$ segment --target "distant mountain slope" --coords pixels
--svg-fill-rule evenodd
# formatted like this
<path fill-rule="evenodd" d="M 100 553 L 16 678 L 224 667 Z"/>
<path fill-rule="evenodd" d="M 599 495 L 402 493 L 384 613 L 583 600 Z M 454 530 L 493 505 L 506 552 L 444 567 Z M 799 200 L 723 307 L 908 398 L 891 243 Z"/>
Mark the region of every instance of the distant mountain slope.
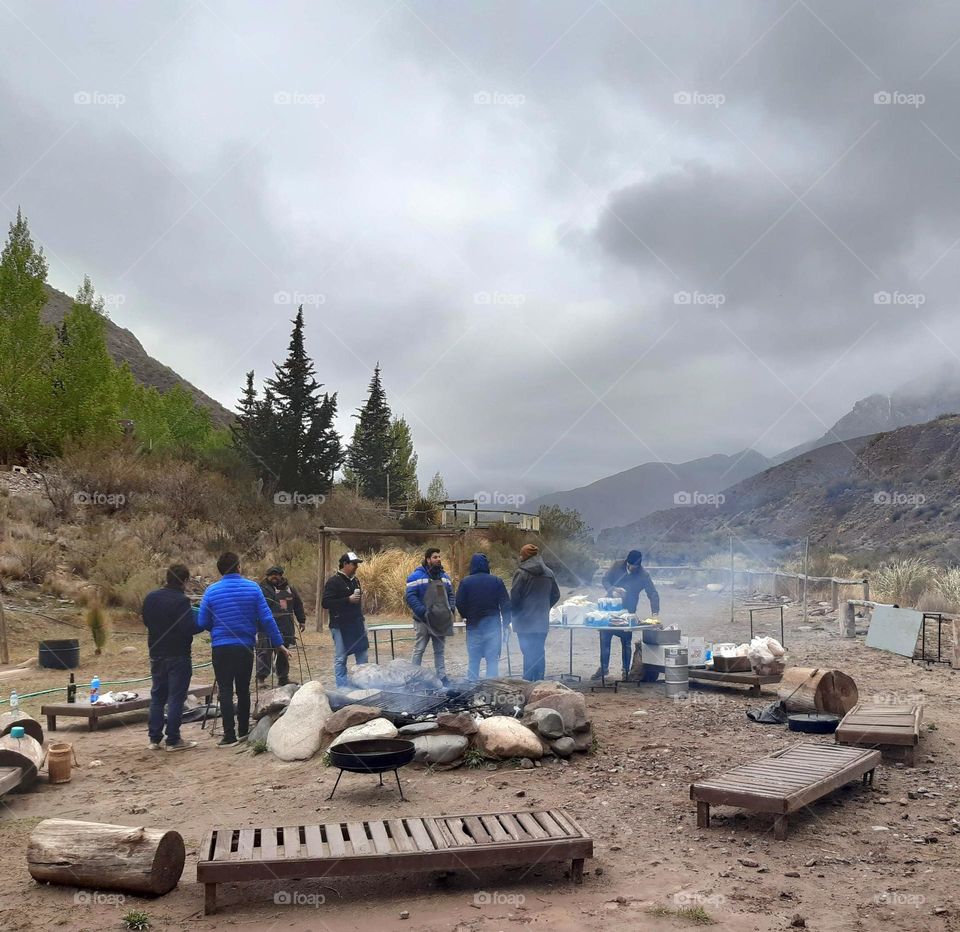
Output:
<path fill-rule="evenodd" d="M 960 365 L 949 362 L 900 386 L 888 395 L 874 394 L 861 399 L 820 438 L 794 447 L 773 458 L 773 463 L 782 463 L 812 449 L 836 442 L 892 430 L 912 424 L 922 424 L 942 415 L 960 412 Z"/>
<path fill-rule="evenodd" d="M 177 374 L 174 370 L 149 356 L 134 334 L 108 319 L 106 330 L 107 348 L 115 363 L 127 363 L 138 382 L 164 391 L 178 384 L 187 389 L 199 405 L 209 410 L 214 424 L 218 426 L 225 426 L 232 422 L 234 415 L 220 404 Z M 48 287 L 49 299 L 42 312 L 44 322 L 51 324 L 60 324 L 71 308 L 72 299 L 62 292 Z"/>
<path fill-rule="evenodd" d="M 658 560 L 698 559 L 726 548 L 732 533 L 736 548 L 761 539 L 773 548 L 790 546 L 809 534 L 812 547 L 877 556 L 898 552 L 931 557 L 955 564 L 960 562 L 960 502 L 957 477 L 960 466 L 960 417 L 953 416 L 817 448 L 751 477 L 725 490 L 723 504 L 679 507 L 653 513 L 625 527 L 609 529 L 599 536 L 602 549 L 615 552 L 628 545 L 653 551 Z"/>
<path fill-rule="evenodd" d="M 714 493 L 770 466 L 766 457 L 751 449 L 734 456 L 718 454 L 687 462 L 673 464 L 654 462 L 646 463 L 575 489 L 545 495 L 532 502 L 529 510 L 535 511 L 542 505 L 557 505 L 578 510 L 586 523 L 597 532 L 603 529 L 628 523 L 654 511 L 673 506 L 676 493 Z"/>

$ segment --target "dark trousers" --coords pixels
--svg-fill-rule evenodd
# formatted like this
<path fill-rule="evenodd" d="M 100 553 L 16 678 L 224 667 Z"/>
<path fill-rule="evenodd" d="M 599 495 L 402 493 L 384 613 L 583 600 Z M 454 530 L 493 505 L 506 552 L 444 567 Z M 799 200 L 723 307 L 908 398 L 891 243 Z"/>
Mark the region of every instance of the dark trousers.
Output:
<path fill-rule="evenodd" d="M 167 745 L 177 744 L 180 740 L 180 729 L 184 703 L 192 675 L 192 666 L 191 657 L 182 657 L 160 658 L 151 660 L 151 671 L 152 681 L 148 728 L 149 740 L 154 743 L 160 743 L 163 737 L 165 721 Z"/>
<path fill-rule="evenodd" d="M 276 655 L 276 671 L 279 685 L 285 685 L 289 682 L 290 660 L 283 654 L 278 652 L 271 646 L 268 638 L 258 637 L 256 657 L 256 670 L 258 679 L 265 680 L 270 676 L 274 661 L 274 655 Z M 283 634 L 283 642 L 286 647 L 293 649 L 296 645 L 296 637 L 291 634 Z"/>
<path fill-rule="evenodd" d="M 537 681 L 545 678 L 545 645 L 547 633 L 518 633 L 517 637 L 523 658 L 523 679 L 530 681 Z"/>
<path fill-rule="evenodd" d="M 628 631 L 621 632 L 617 631 L 600 631 L 600 666 L 605 676 L 609 671 L 612 640 L 615 636 L 621 640 L 622 668 L 625 674 L 630 670 L 631 662 L 632 632 Z"/>
<path fill-rule="evenodd" d="M 250 708 L 250 682 L 253 669 L 254 657 L 253 649 L 240 645 L 225 645 L 212 648 L 213 666 L 217 683 L 219 703 L 224 727 L 224 736 L 231 738 L 246 735 L 249 730 Z M 234 705 L 234 690 L 237 698 L 236 711 Z"/>

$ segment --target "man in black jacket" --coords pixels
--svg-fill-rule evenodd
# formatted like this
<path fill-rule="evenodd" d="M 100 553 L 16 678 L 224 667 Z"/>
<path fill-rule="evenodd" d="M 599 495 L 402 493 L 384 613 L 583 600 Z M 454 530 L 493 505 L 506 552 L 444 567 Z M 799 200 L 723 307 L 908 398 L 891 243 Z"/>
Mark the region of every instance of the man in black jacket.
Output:
<path fill-rule="evenodd" d="M 549 611 L 559 600 L 561 594 L 554 574 L 539 555 L 539 547 L 534 544 L 525 544 L 520 551 L 520 564 L 513 578 L 511 592 L 512 626 L 517 636 L 523 658 L 523 678 L 528 681 L 537 681 L 545 678 L 545 644 L 549 628 Z"/>
<path fill-rule="evenodd" d="M 183 708 L 192 673 L 192 640 L 198 629 L 194 611 L 185 592 L 186 584 L 190 576 L 188 568 L 181 564 L 173 564 L 166 572 L 166 586 L 151 592 L 145 597 L 142 608 L 142 620 L 148 631 L 148 644 L 151 667 L 152 682 L 148 729 L 150 750 L 160 750 L 166 718 L 166 751 L 175 751 L 195 748 L 198 742 L 181 740 L 180 730 Z"/>
<path fill-rule="evenodd" d="M 356 575 L 359 563 L 363 562 L 354 552 L 348 552 L 340 557 L 338 572 L 327 580 L 324 587 L 321 604 L 329 613 L 329 625 L 335 648 L 334 670 L 337 687 L 349 686 L 346 670 L 347 656 L 353 655 L 357 664 L 367 663 L 369 645 L 361 603 L 361 587 Z"/>
<path fill-rule="evenodd" d="M 285 648 L 295 648 L 297 641 L 297 626 L 302 634 L 304 630 L 306 617 L 302 600 L 297 591 L 284 576 L 284 569 L 280 566 L 274 566 L 268 569 L 264 580 L 260 585 L 261 589 L 282 636 Z M 256 657 L 257 675 L 260 685 L 264 684 L 270 675 L 273 664 L 274 651 L 265 635 L 260 634 L 258 638 L 258 647 Z M 289 684 L 289 656 L 277 651 L 276 668 L 279 687 Z"/>
<path fill-rule="evenodd" d="M 642 566 L 642 553 L 638 550 L 631 550 L 624 561 L 616 562 L 604 576 L 602 584 L 608 596 L 621 598 L 624 611 L 636 614 L 641 592 L 645 592 L 650 603 L 652 616 L 658 615 L 660 607 L 659 595 L 649 574 Z M 614 636 L 620 638 L 624 681 L 628 679 L 631 661 L 632 631 L 600 631 L 600 667 L 592 678 L 595 682 L 608 676 L 612 640 Z"/>

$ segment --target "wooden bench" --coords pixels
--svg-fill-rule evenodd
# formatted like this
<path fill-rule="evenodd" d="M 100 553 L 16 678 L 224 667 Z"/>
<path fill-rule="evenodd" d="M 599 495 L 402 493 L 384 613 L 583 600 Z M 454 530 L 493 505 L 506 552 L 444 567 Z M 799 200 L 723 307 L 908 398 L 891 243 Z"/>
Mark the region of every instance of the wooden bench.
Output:
<path fill-rule="evenodd" d="M 780 841 L 787 837 L 789 815 L 853 780 L 862 777 L 864 784 L 872 783 L 874 770 L 881 760 L 880 752 L 837 745 L 805 743 L 795 745 L 771 756 L 737 767 L 714 778 L 691 784 L 690 797 L 697 803 L 697 828 L 710 828 L 710 805 L 732 805 L 753 811 L 774 813 L 775 837 Z"/>
<path fill-rule="evenodd" d="M 748 685 L 750 695 L 759 696 L 763 685 L 779 684 L 782 680 L 782 674 L 769 674 L 761 675 L 754 672 L 722 672 L 714 670 L 698 669 L 689 669 L 689 681 L 708 682 L 719 686 L 738 685 Z"/>
<path fill-rule="evenodd" d="M 468 869 L 571 859 L 572 882 L 582 883 L 584 859 L 593 856 L 593 840 L 565 811 L 553 809 L 540 811 L 362 821 L 281 827 L 217 828 L 206 834 L 199 849 L 197 880 L 205 886 L 205 915 L 215 913 L 217 883 L 262 880 L 319 878 L 348 875 L 388 875 L 404 871 Z"/>
<path fill-rule="evenodd" d="M 87 700 L 70 703 L 58 703 L 41 706 L 41 714 L 47 717 L 47 731 L 56 731 L 56 720 L 58 716 L 84 718 L 88 719 L 88 730 L 96 730 L 99 718 L 133 711 L 149 709 L 151 697 L 147 696 L 120 703 L 105 704 L 97 703 L 93 705 Z M 188 688 L 188 695 L 203 697 L 208 705 L 212 700 L 214 687 L 210 685 L 199 685 Z"/>
<path fill-rule="evenodd" d="M 836 740 L 840 744 L 879 749 L 883 755 L 896 759 L 901 759 L 910 767 L 915 766 L 915 749 L 919 742 L 920 727 L 922 719 L 922 704 L 891 705 L 874 703 L 858 703 L 843 718 L 835 734 Z"/>
<path fill-rule="evenodd" d="M 17 788 L 22 781 L 24 772 L 23 768 L 2 766 L 0 769 L 0 797 Z"/>

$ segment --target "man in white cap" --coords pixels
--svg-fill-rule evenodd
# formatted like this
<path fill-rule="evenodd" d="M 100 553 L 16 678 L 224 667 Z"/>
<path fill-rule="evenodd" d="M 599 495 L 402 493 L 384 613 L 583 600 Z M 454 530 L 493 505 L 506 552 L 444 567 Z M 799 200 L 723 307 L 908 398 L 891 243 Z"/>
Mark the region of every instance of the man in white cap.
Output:
<path fill-rule="evenodd" d="M 322 607 L 329 611 L 329 625 L 335 648 L 334 670 L 337 687 L 348 687 L 346 670 L 347 656 L 353 655 L 357 664 L 367 664 L 369 645 L 361 603 L 361 587 L 356 575 L 359 564 L 363 562 L 355 552 L 347 552 L 340 557 L 338 571 L 326 581 L 322 596 Z"/>

